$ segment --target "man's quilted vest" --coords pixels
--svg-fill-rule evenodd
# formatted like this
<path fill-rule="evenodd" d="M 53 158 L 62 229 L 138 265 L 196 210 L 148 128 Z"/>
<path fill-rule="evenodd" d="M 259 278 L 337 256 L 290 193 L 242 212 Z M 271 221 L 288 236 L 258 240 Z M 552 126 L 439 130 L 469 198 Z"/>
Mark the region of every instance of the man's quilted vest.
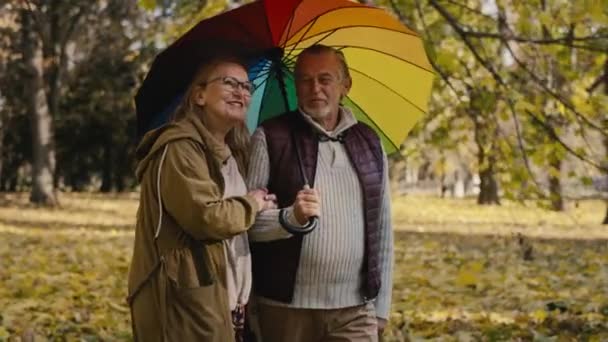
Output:
<path fill-rule="evenodd" d="M 383 160 L 380 140 L 374 131 L 363 123 L 358 123 L 343 133 L 343 142 L 349 158 L 356 172 L 362 190 L 365 226 L 365 245 L 364 268 L 366 281 L 362 289 L 362 294 L 365 299 L 375 298 L 379 291 L 381 279 L 379 260 L 380 249 L 379 232 L 380 207 L 382 199 L 383 173 Z M 300 172 L 293 142 L 297 143 L 308 180 L 314 182 L 317 164 L 318 144 L 318 135 L 298 112 L 291 112 L 267 121 L 263 125 L 267 143 L 270 165 L 268 191 L 277 195 L 279 208 L 283 208 L 292 205 L 299 190 L 303 188 L 304 182 Z M 267 298 L 287 303 L 292 301 L 302 245 L 303 236 L 294 236 L 290 238 L 266 242 L 251 242 L 253 270 L 253 278 L 255 293 Z M 332 213 L 322 213 L 328 215 Z"/>

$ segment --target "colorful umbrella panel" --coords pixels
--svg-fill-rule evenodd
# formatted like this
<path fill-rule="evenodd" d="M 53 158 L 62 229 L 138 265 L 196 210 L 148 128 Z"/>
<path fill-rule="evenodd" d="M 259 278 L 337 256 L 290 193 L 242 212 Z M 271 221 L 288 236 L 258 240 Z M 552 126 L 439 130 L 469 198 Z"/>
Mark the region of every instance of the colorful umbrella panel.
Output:
<path fill-rule="evenodd" d="M 252 3 L 201 22 L 177 41 L 158 57 L 142 89 L 153 73 L 154 68 L 172 69 L 170 63 L 190 64 L 195 63 L 179 55 L 189 53 L 194 45 L 204 46 L 209 38 L 221 38 L 235 42 L 248 50 L 250 55 L 249 77 L 256 87 L 247 116 L 247 124 L 251 131 L 265 120 L 297 107 L 293 71 L 296 58 L 303 49 L 315 44 L 322 44 L 341 50 L 346 58 L 353 83 L 350 93 L 342 102 L 353 111 L 358 119 L 368 124 L 378 132 L 388 153 L 396 151 L 414 125 L 427 111 L 427 105 L 434 77 L 419 36 L 386 11 L 347 0 L 267 0 Z M 173 91 L 173 96 L 164 96 L 165 106 L 161 105 L 142 114 L 153 127 L 162 121 L 183 91 L 183 86 L 181 92 Z M 138 94 L 140 101 L 145 103 L 145 96 Z M 182 79 L 187 77 L 184 70 L 180 70 Z"/>

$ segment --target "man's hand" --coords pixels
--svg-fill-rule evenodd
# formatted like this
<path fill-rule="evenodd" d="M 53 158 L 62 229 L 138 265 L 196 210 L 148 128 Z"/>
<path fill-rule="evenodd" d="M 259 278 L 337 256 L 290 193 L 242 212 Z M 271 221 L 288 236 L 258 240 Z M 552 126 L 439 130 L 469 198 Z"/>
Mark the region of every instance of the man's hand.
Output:
<path fill-rule="evenodd" d="M 300 225 L 305 225 L 309 219 L 314 216 L 320 216 L 320 199 L 317 190 L 313 189 L 304 189 L 299 191 L 296 197 L 295 201 L 293 205 L 293 213 L 296 220 Z"/>

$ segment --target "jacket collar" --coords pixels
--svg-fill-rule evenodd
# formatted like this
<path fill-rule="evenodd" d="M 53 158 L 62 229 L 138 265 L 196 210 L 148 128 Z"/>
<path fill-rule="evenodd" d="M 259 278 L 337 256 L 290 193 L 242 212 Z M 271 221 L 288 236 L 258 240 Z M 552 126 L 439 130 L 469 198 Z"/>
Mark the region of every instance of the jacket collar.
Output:
<path fill-rule="evenodd" d="M 197 133 L 200 138 L 199 142 L 203 144 L 211 153 L 214 157 L 219 163 L 223 163 L 228 160 L 231 155 L 231 151 L 226 143 L 218 141 L 204 125 L 199 117 L 193 114 L 188 116 L 184 119 L 187 120 L 192 124 L 192 126 Z"/>

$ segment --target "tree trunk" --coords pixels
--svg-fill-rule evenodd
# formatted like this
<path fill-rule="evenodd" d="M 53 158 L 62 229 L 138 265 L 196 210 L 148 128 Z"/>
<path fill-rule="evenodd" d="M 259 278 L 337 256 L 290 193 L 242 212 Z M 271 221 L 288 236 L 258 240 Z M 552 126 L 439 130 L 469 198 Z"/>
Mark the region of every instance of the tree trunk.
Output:
<path fill-rule="evenodd" d="M 604 94 L 608 95 L 608 58 L 604 63 Z M 604 136 L 604 154 L 606 154 L 606 160 L 608 160 L 608 136 Z M 608 224 L 608 199 L 606 199 L 606 215 L 602 224 Z M 608 129 L 608 115 L 604 115 L 604 129 Z M 608 172 L 604 172 L 604 177 L 608 177 Z M 608 167 L 607 162 L 603 167 Z M 606 108 L 603 109 L 606 110 Z"/>
<path fill-rule="evenodd" d="M 604 219 L 602 223 L 608 225 L 608 198 L 605 199 L 606 207 L 606 214 Z M 607 155 L 606 159 L 608 160 L 608 137 L 604 136 L 604 142 L 605 154 Z M 608 96 L 608 60 L 606 63 L 607 67 L 606 68 L 606 86 L 605 84 L 606 89 L 606 93 Z M 608 119 L 605 119 L 605 126 L 603 127 L 608 127 Z M 608 173 L 604 172 L 603 178 L 604 177 L 608 179 Z M 608 167 L 608 164 L 603 166 Z M 608 196 L 608 194 L 605 194 L 605 196 Z"/>
<path fill-rule="evenodd" d="M 5 131 L 8 124 L 8 115 L 5 111 L 4 106 L 6 101 L 4 95 L 0 89 L 0 189 L 3 180 L 2 176 L 3 176 L 2 170 L 3 170 L 5 152 L 4 149 L 4 141 Z M 2 59 L 0 62 L 0 73 L 4 74 L 6 71 L 4 60 Z"/>
<path fill-rule="evenodd" d="M 118 173 L 116 176 L 115 182 L 116 184 L 116 191 L 119 192 L 124 192 L 126 187 L 124 177 L 123 175 Z"/>
<path fill-rule="evenodd" d="M 559 156 L 557 151 L 554 151 L 550 157 L 549 164 L 552 170 L 555 170 L 555 174 L 549 173 L 549 189 L 550 193 L 551 209 L 555 211 L 564 211 L 564 203 L 562 193 L 561 183 L 560 176 L 563 159 L 563 157 Z"/>
<path fill-rule="evenodd" d="M 562 194 L 561 179 L 561 171 L 564 158 L 558 148 L 554 146 L 548 156 L 549 170 L 548 182 L 549 180 L 549 198 L 551 205 L 551 209 L 555 211 L 564 211 L 564 202 Z M 560 120 L 559 114 L 554 114 L 557 110 L 557 102 L 549 97 L 545 101 L 545 114 L 548 124 L 555 129 L 560 128 L 566 130 L 568 127 L 567 122 Z M 547 58 L 548 70 L 548 87 L 556 89 L 562 89 L 564 85 L 563 76 L 561 75 L 555 58 L 552 56 Z M 541 25 L 544 39 L 549 39 L 551 36 L 549 28 L 545 25 Z M 541 0 L 541 11 L 547 14 L 547 0 Z"/>
<path fill-rule="evenodd" d="M 4 101 L 1 95 L 0 96 L 0 188 L 2 187 L 1 185 L 3 182 L 3 175 L 4 155 L 5 155 L 4 150 L 4 138 L 5 128 L 7 124 L 6 121 L 6 116 L 4 112 L 3 111 L 3 101 Z"/>
<path fill-rule="evenodd" d="M 480 191 L 478 195 L 477 202 L 480 205 L 490 205 L 495 204 L 500 205 L 500 202 L 498 194 L 498 186 L 495 174 L 495 167 L 496 159 L 493 154 L 493 145 L 491 140 L 492 138 L 488 131 L 488 127 L 484 122 L 485 119 L 479 115 L 473 114 L 471 117 L 474 124 L 474 136 L 478 151 L 477 153 L 479 169 L 480 185 Z"/>
<path fill-rule="evenodd" d="M 496 180 L 494 167 L 495 161 L 494 157 L 490 156 L 487 161 L 487 165 L 480 170 L 480 191 L 477 202 L 480 205 L 490 205 L 495 204 L 500 205 L 500 200 L 498 194 L 498 184 Z M 483 165 L 481 159 L 480 161 L 480 165 Z"/>
<path fill-rule="evenodd" d="M 106 193 L 111 192 L 113 185 L 113 162 L 112 153 L 113 149 L 112 148 L 111 143 L 106 143 L 104 150 L 104 159 L 102 173 L 102 183 L 100 189 L 101 192 Z"/>
<path fill-rule="evenodd" d="M 49 109 L 44 85 L 43 56 L 40 38 L 35 29 L 33 19 L 28 11 L 22 11 L 23 53 L 24 64 L 26 68 L 26 88 L 28 112 L 31 121 L 32 137 L 32 187 L 30 201 L 34 203 L 54 206 L 58 204 L 54 191 L 53 178 L 55 166 L 55 153 L 52 132 L 52 118 Z"/>
<path fill-rule="evenodd" d="M 56 118 L 59 113 L 59 106 L 64 72 L 67 68 L 66 46 L 70 38 L 71 33 L 68 27 L 74 27 L 79 20 L 80 15 L 71 16 L 68 22 L 61 25 L 61 20 L 65 21 L 65 15 L 62 11 L 60 2 L 51 2 L 51 7 L 49 10 L 49 40 L 45 50 L 43 52 L 46 61 L 48 62 L 45 75 L 48 86 L 48 104 L 50 111 Z"/>

